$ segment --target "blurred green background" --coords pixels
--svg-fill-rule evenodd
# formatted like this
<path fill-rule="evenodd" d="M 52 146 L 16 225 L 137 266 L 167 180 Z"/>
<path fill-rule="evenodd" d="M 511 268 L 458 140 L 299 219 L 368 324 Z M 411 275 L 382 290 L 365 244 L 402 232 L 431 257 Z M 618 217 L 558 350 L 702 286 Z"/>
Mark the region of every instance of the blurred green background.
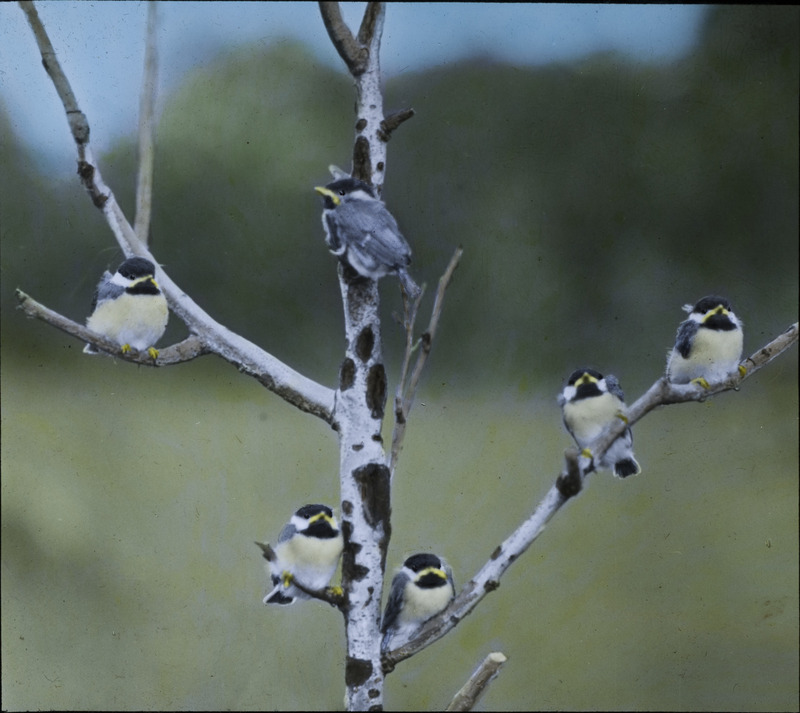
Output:
<path fill-rule="evenodd" d="M 691 57 L 668 65 L 641 65 L 610 54 L 535 70 L 481 59 L 397 78 L 386 85 L 386 111 L 413 105 L 417 113 L 391 140 L 384 197 L 414 248 L 414 277 L 429 284 L 426 312 L 437 280 L 457 244 L 465 248 L 408 432 L 393 492 L 392 568 L 419 548 L 446 556 L 463 584 L 536 504 L 553 481 L 568 443 L 554 399 L 564 378 L 577 365 L 617 374 L 632 401 L 660 375 L 685 303 L 715 291 L 728 296 L 745 324 L 745 351 L 750 354 L 798 318 L 798 8 L 727 7 L 710 10 L 701 42 Z M 30 169 L 30 149 L 17 141 L 3 109 L 0 177 L 2 248 L 2 622 L 3 708 L 329 709 L 342 705 L 344 636 L 339 614 L 316 602 L 273 612 L 260 605 L 266 580 L 254 539 L 273 539 L 294 508 L 308 501 L 338 503 L 336 434 L 212 357 L 159 371 L 80 354 L 82 345 L 14 310 L 15 286 L 76 320 L 85 317 L 98 275 L 123 257 L 77 181 L 57 182 Z M 797 348 L 732 394 L 656 412 L 636 427 L 636 451 L 645 473 L 624 483 L 602 473 L 560 514 L 494 593 L 453 634 L 397 669 L 387 683 L 387 708 L 442 708 L 485 654 L 500 649 L 511 659 L 480 705 L 481 709 L 789 710 L 798 708 Z M 334 386 L 344 344 L 335 261 L 324 248 L 315 185 L 328 179 L 327 164 L 349 166 L 353 125 L 351 80 L 318 65 L 300 45 L 282 41 L 267 51 L 239 48 L 198 70 L 167 102 L 158 130 L 152 248 L 172 277 L 214 317 L 313 378 Z M 101 158 L 102 173 L 131 217 L 136 171 L 132 138 Z M 403 336 L 390 314 L 400 307 L 398 283 L 389 277 L 381 285 L 386 364 L 393 389 Z M 164 344 L 186 333 L 173 319 Z"/>

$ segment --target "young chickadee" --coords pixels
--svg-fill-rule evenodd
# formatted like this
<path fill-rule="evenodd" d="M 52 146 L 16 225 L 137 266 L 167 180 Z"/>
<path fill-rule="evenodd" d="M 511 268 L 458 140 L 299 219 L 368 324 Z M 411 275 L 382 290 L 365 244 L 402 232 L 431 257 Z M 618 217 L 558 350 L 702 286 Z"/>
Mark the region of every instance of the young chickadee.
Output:
<path fill-rule="evenodd" d="M 343 547 L 343 538 L 331 508 L 325 505 L 309 504 L 298 509 L 281 531 L 275 548 L 257 542 L 267 562 L 267 570 L 274 587 L 263 599 L 264 604 L 291 604 L 297 599 L 310 599 L 309 595 L 293 585 L 294 579 L 310 590 L 320 590 L 327 586 L 336 569 Z"/>
<path fill-rule="evenodd" d="M 381 649 L 385 651 L 402 645 L 407 642 L 423 623 L 444 609 L 455 595 L 455 588 L 451 570 L 444 560 L 433 554 L 420 553 L 407 558 L 402 567 L 393 578 L 380 629 L 383 634 Z"/>
<path fill-rule="evenodd" d="M 580 448 L 587 452 L 589 447 L 616 418 L 625 419 L 625 410 L 624 395 L 617 379 L 612 375 L 604 376 L 595 370 L 586 368 L 577 370 L 571 374 L 566 385 L 558 398 L 558 403 L 562 408 L 564 424 Z M 618 437 L 595 466 L 599 469 L 613 469 L 614 475 L 622 478 L 639 474 L 641 469 L 633 454 L 632 443 L 632 433 L 629 427 Z M 591 456 L 590 450 L 586 455 Z"/>
<path fill-rule="evenodd" d="M 314 189 L 324 197 L 322 223 L 326 233 L 326 243 L 331 253 L 347 263 L 360 275 L 376 280 L 388 274 L 396 274 L 410 300 L 414 301 L 421 291 L 408 272 L 411 261 L 411 251 L 394 218 L 381 200 L 377 198 L 372 187 L 357 179 L 347 177 L 335 180 L 324 187 L 318 186 Z"/>
<path fill-rule="evenodd" d="M 701 299 L 695 306 L 685 305 L 683 309 L 690 315 L 678 328 L 676 342 L 668 357 L 667 376 L 671 382 L 681 384 L 696 383 L 708 389 L 709 383 L 724 380 L 738 369 L 744 375 L 744 367 L 739 365 L 743 347 L 743 331 L 741 321 L 736 317 L 728 300 L 712 294 Z"/>
<path fill-rule="evenodd" d="M 151 261 L 140 257 L 134 257 L 125 260 L 113 275 L 106 270 L 97 286 L 92 305 L 92 313 L 87 319 L 86 324 L 89 329 L 118 343 L 123 353 L 127 353 L 133 348 L 138 351 L 147 350 L 153 360 L 157 358 L 159 351 L 152 346 L 164 335 L 168 318 L 168 309 L 166 300 L 154 278 L 155 266 Z M 84 349 L 84 353 L 99 353 L 90 343 Z"/>

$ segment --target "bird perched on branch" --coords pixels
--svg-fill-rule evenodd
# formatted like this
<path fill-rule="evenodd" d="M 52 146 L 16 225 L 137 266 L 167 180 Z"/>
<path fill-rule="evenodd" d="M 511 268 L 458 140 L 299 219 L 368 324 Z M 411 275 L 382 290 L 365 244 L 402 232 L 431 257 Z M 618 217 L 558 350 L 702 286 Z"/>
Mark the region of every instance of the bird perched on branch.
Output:
<path fill-rule="evenodd" d="M 574 371 L 570 376 L 566 385 L 558 398 L 558 402 L 562 409 L 564 424 L 586 456 L 593 457 L 589 447 L 618 417 L 627 423 L 625 412 L 624 394 L 617 379 L 612 375 L 604 376 L 595 370 L 586 368 Z M 639 474 L 641 469 L 633 454 L 631 429 L 627 428 L 614 442 L 594 467 L 601 469 L 612 469 L 615 475 L 622 478 Z"/>
<path fill-rule="evenodd" d="M 263 599 L 264 604 L 291 604 L 297 599 L 307 599 L 312 598 L 292 583 L 296 580 L 308 590 L 321 590 L 327 586 L 336 569 L 343 547 L 343 537 L 331 508 L 325 505 L 309 504 L 298 509 L 281 531 L 275 548 L 257 542 L 267 562 L 267 570 L 274 587 Z"/>
<path fill-rule="evenodd" d="M 408 272 L 411 261 L 411 251 L 395 220 L 381 200 L 377 198 L 372 187 L 360 180 L 348 176 L 333 181 L 324 187 L 318 186 L 314 188 L 324 199 L 322 221 L 326 234 L 326 244 L 331 252 L 353 268 L 359 275 L 376 280 L 388 274 L 396 274 L 410 300 L 415 300 L 421 291 Z"/>
<path fill-rule="evenodd" d="M 154 277 L 155 267 L 151 261 L 140 257 L 132 257 L 124 261 L 113 275 L 106 270 L 97 286 L 92 305 L 92 313 L 87 319 L 86 324 L 89 329 L 119 344 L 123 353 L 129 352 L 132 348 L 141 351 L 146 349 L 153 359 L 157 359 L 158 351 L 153 345 L 164 335 L 168 318 L 167 302 Z M 94 346 L 88 343 L 84 349 L 85 353 L 98 353 Z"/>
<path fill-rule="evenodd" d="M 690 315 L 678 328 L 675 345 L 668 355 L 667 376 L 671 382 L 681 384 L 696 383 L 708 389 L 710 383 L 725 379 L 738 369 L 744 375 L 744 367 L 739 365 L 743 347 L 743 331 L 741 321 L 736 317 L 728 300 L 719 296 L 711 295 L 703 298 L 694 305 L 686 305 L 682 308 Z"/>
<path fill-rule="evenodd" d="M 404 644 L 423 623 L 444 609 L 455 595 L 455 588 L 451 570 L 444 560 L 434 554 L 418 553 L 407 558 L 402 567 L 393 578 L 380 629 L 383 635 L 381 650 L 389 650 L 390 646 L 396 647 Z"/>

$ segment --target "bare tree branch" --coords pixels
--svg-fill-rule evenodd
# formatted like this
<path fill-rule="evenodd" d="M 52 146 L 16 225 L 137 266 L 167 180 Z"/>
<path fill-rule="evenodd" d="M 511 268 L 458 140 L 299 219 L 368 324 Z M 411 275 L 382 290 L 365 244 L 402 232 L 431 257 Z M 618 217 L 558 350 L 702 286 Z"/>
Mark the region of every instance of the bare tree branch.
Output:
<path fill-rule="evenodd" d="M 493 652 L 488 655 L 474 672 L 465 684 L 458 692 L 445 710 L 450 711 L 468 711 L 472 710 L 491 682 L 497 675 L 507 660 L 506 656 L 501 652 Z"/>
<path fill-rule="evenodd" d="M 88 123 L 85 116 L 79 107 L 68 80 L 62 69 L 52 45 L 37 12 L 33 2 L 29 0 L 21 0 L 19 4 L 24 12 L 32 29 L 41 53 L 43 64 L 55 87 L 64 106 L 71 133 L 80 151 L 81 147 L 88 143 L 90 131 Z"/>
<path fill-rule="evenodd" d="M 190 361 L 211 352 L 196 335 L 191 335 L 186 339 L 172 346 L 159 349 L 158 357 L 154 360 L 146 351 L 132 351 L 123 353 L 117 343 L 104 337 L 44 306 L 17 288 L 15 293 L 19 303 L 18 307 L 29 317 L 40 319 L 94 347 L 104 353 L 132 363 L 149 366 L 167 366 Z"/>
<path fill-rule="evenodd" d="M 324 25 L 335 48 L 346 64 L 350 72 L 354 77 L 358 77 L 366 70 L 368 51 L 361 37 L 357 42 L 342 17 L 338 2 L 319 2 L 320 10 Z M 371 12 L 369 7 L 378 3 L 368 3 L 367 13 Z"/>
<path fill-rule="evenodd" d="M 385 10 L 382 3 L 376 2 L 368 2 L 359 30 L 357 39 L 360 44 L 369 49 L 377 35 L 379 42 L 382 34 L 383 18 Z"/>
<path fill-rule="evenodd" d="M 655 382 L 648 391 L 627 409 L 627 422 L 621 420 L 596 440 L 590 450 L 598 461 L 622 432 L 640 420 L 648 413 L 659 406 L 694 401 L 701 402 L 722 392 L 732 390 L 738 390 L 740 385 L 798 341 L 798 323 L 794 323 L 776 338 L 755 352 L 742 363 L 745 373 L 735 372 L 727 379 L 710 385 L 707 389 L 695 384 L 673 384 L 664 376 Z"/>
<path fill-rule="evenodd" d="M 416 306 L 412 307 L 411 315 L 406 326 L 406 345 L 400 378 L 397 387 L 395 398 L 395 426 L 393 431 L 392 446 L 389 463 L 390 473 L 394 473 L 404 437 L 407 417 L 412 407 L 419 382 L 436 334 L 443 307 L 444 296 L 462 256 L 464 250 L 459 247 L 454 253 L 444 273 L 440 278 L 428 328 L 421 337 L 417 346 L 413 344 L 413 319 L 416 315 Z M 418 345 L 419 351 L 410 380 L 406 385 L 406 380 L 412 354 Z"/>
<path fill-rule="evenodd" d="M 566 470 L 556 481 L 531 515 L 497 548 L 479 571 L 464 587 L 446 609 L 426 623 L 418 635 L 402 647 L 384 654 L 383 660 L 384 670 L 391 671 L 397 663 L 412 656 L 444 636 L 466 617 L 488 593 L 498 588 L 503 574 L 530 546 L 551 519 L 571 497 L 580 492 L 580 484 L 594 468 L 592 459 L 579 456 L 574 448 L 566 453 Z M 701 401 L 727 390 L 738 389 L 742 382 L 796 343 L 798 339 L 798 322 L 749 357 L 744 363 L 749 365 L 745 375 L 738 373 L 706 390 L 693 384 L 681 385 L 671 384 L 662 376 L 628 410 L 628 423 L 620 422 L 598 437 L 590 447 L 595 459 L 600 460 L 613 442 L 628 426 L 632 425 L 658 406 L 691 401 Z"/>
<path fill-rule="evenodd" d="M 134 231 L 144 245 L 148 244 L 152 205 L 153 173 L 154 160 L 155 122 L 154 116 L 157 85 L 157 75 L 158 59 L 156 39 L 157 17 L 157 2 L 149 2 L 148 9 L 144 69 L 140 99 L 139 134 L 139 166 L 136 196 L 136 208 L 134 224 Z"/>
<path fill-rule="evenodd" d="M 156 278 L 167 299 L 170 308 L 200 340 L 204 348 L 235 365 L 239 370 L 252 376 L 269 389 L 299 409 L 313 414 L 333 424 L 334 391 L 302 375 L 267 352 L 215 321 L 204 311 L 166 274 L 130 225 L 110 188 L 104 183 L 97 163 L 88 144 L 90 124 L 79 110 L 74 96 L 32 2 L 20 2 L 36 37 L 45 66 L 55 85 L 67 113 L 78 152 L 78 173 L 93 202 L 103 213 L 109 226 L 126 257 L 134 255 L 147 258 L 156 265 Z M 79 337 L 95 344 L 97 335 L 92 338 Z"/>
<path fill-rule="evenodd" d="M 380 129 L 380 137 L 384 142 L 388 142 L 392 134 L 401 124 L 415 115 L 414 109 L 408 108 L 393 113 L 389 115 L 381 122 Z"/>

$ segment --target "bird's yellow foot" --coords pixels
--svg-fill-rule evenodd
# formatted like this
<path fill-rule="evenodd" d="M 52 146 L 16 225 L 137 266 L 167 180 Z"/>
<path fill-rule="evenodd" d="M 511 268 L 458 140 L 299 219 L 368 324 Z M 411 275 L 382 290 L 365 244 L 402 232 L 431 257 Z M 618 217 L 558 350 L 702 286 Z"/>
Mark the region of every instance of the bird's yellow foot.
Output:
<path fill-rule="evenodd" d="M 155 348 L 154 347 L 150 347 L 147 351 L 151 358 L 155 361 L 159 355 L 159 351 Z"/>
<path fill-rule="evenodd" d="M 621 420 L 627 425 L 629 422 L 628 417 L 621 411 L 619 411 L 614 415 Z"/>
<path fill-rule="evenodd" d="M 699 378 L 692 379 L 690 383 L 698 385 L 705 389 L 709 389 L 710 385 L 704 377 L 697 377 Z"/>
<path fill-rule="evenodd" d="M 282 575 L 283 587 L 287 588 L 290 586 L 294 578 L 292 572 L 284 571 Z"/>
<path fill-rule="evenodd" d="M 327 588 L 328 593 L 332 596 L 337 597 L 343 597 L 343 588 L 339 585 Z"/>
<path fill-rule="evenodd" d="M 121 350 L 123 354 L 127 354 L 131 352 L 131 347 L 129 344 L 126 344 L 122 345 Z"/>
<path fill-rule="evenodd" d="M 583 448 L 581 452 L 581 455 L 589 459 L 593 459 L 593 456 L 591 450 L 587 448 Z"/>
<path fill-rule="evenodd" d="M 738 370 L 741 377 L 743 377 L 746 375 L 747 371 L 746 367 L 742 364 L 738 365 Z"/>

